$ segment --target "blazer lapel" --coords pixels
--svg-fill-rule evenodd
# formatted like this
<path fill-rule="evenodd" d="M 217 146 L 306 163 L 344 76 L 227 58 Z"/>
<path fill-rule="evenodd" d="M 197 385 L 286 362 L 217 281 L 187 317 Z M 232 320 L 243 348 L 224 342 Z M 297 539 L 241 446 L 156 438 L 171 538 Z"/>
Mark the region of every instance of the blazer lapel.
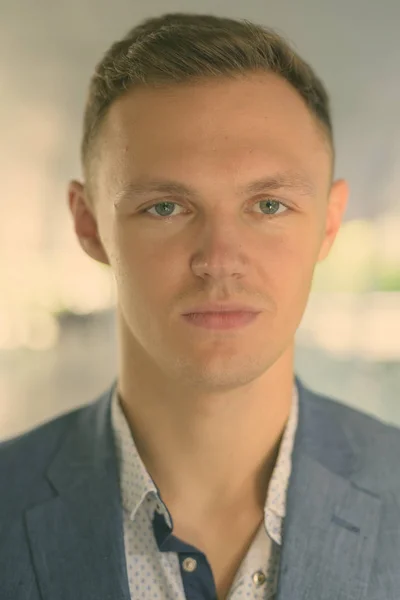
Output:
<path fill-rule="evenodd" d="M 337 415 L 342 414 L 339 410 L 335 411 L 329 403 L 317 398 L 296 378 L 299 388 L 299 418 L 292 461 L 292 471 L 288 488 L 277 596 L 277 600 L 295 599 L 302 600 L 317 598 L 321 600 L 360 600 L 365 597 L 376 548 L 382 502 L 379 495 L 374 492 L 368 480 L 368 464 L 363 464 L 363 456 L 355 453 L 356 444 L 351 442 L 350 427 L 347 434 Z"/>
<path fill-rule="evenodd" d="M 362 600 L 365 596 L 375 553 L 380 521 L 381 497 L 374 492 L 368 469 L 357 443 L 351 437 L 351 428 L 346 428 L 339 416 L 345 414 L 303 386 L 302 382 L 296 377 L 299 393 L 299 418 L 292 459 L 292 470 L 287 493 L 287 504 L 276 600 L 310 600 Z M 39 586 L 43 600 L 130 600 L 124 548 L 122 514 L 116 458 L 111 427 L 110 404 L 114 385 L 100 399 L 80 412 L 76 423 L 66 437 L 47 474 L 51 489 L 48 500 L 26 511 L 26 526 Z"/>
<path fill-rule="evenodd" d="M 117 466 L 110 420 L 110 403 L 113 388 L 79 414 L 76 424 L 68 433 L 65 440 L 47 472 L 48 479 L 57 494 L 45 502 L 28 510 L 26 514 L 26 525 L 39 585 L 43 600 L 104 600 L 129 600 L 130 596 L 125 560 L 122 515 Z"/>

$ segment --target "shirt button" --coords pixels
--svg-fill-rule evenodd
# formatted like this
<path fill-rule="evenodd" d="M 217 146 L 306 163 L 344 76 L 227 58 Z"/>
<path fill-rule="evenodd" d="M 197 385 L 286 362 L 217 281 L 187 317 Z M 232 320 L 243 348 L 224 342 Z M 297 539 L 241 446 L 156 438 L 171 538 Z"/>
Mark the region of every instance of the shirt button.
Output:
<path fill-rule="evenodd" d="M 197 565 L 197 561 L 194 559 L 190 557 L 188 557 L 184 559 L 182 565 L 184 570 L 188 572 L 192 572 L 196 569 Z"/>
<path fill-rule="evenodd" d="M 256 571 L 258 572 L 254 573 L 252 578 L 254 583 L 257 587 L 259 587 L 265 583 L 266 579 L 266 578 L 263 572 L 261 571 Z"/>

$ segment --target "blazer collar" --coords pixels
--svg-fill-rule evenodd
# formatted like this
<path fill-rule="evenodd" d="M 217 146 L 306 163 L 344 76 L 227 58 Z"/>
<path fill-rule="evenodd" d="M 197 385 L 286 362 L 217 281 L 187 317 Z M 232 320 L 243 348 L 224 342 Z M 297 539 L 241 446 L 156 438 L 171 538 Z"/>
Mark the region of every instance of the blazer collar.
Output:
<path fill-rule="evenodd" d="M 375 551 L 381 505 L 380 497 L 370 487 L 367 466 L 356 451 L 358 445 L 340 417 L 344 412 L 337 409 L 337 404 L 322 399 L 304 386 L 296 375 L 299 394 L 299 414 L 292 458 L 292 470 L 289 482 L 277 596 L 277 600 L 319 598 L 325 600 L 361 598 L 360 589 L 367 583 Z M 77 419 L 66 435 L 46 474 L 55 493 L 45 502 L 27 510 L 26 521 L 33 559 L 43 600 L 84 600 L 88 598 L 122 600 L 130 600 L 124 545 L 122 508 L 115 448 L 111 425 L 111 398 L 117 381 L 95 402 L 77 413 Z"/>

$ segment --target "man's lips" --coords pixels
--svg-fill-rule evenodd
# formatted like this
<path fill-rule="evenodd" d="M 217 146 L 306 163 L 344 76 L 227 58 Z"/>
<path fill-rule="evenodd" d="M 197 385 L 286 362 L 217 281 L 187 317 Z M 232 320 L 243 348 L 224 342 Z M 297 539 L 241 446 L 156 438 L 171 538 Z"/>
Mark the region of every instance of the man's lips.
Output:
<path fill-rule="evenodd" d="M 243 326 L 248 324 L 255 320 L 260 313 L 245 311 L 235 311 L 233 312 L 221 311 L 219 312 L 199 312 L 182 315 L 190 324 L 209 329 L 231 329 Z"/>
<path fill-rule="evenodd" d="M 189 309 L 185 310 L 184 314 L 207 313 L 250 313 L 259 313 L 262 309 L 249 305 L 242 304 L 236 303 L 209 303 L 207 304 L 194 306 Z"/>

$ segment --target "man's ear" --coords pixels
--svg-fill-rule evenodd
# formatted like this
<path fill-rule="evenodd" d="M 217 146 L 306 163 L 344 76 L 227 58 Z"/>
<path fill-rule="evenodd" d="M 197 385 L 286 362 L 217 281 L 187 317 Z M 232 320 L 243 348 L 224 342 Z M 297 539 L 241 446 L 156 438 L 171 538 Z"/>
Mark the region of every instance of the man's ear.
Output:
<path fill-rule="evenodd" d="M 94 212 L 87 199 L 84 185 L 75 180 L 71 180 L 68 186 L 68 198 L 69 208 L 73 218 L 74 224 L 74 229 L 80 245 L 86 254 L 98 262 L 108 265 L 110 264 L 107 255 L 99 237 L 97 223 Z"/>
<path fill-rule="evenodd" d="M 349 195 L 349 187 L 347 181 L 343 179 L 340 179 L 333 182 L 329 196 L 329 200 L 326 212 L 326 217 L 324 231 L 324 236 L 321 245 L 318 257 L 317 262 L 321 262 L 328 256 L 337 234 L 342 223 L 342 219 L 346 209 Z"/>

